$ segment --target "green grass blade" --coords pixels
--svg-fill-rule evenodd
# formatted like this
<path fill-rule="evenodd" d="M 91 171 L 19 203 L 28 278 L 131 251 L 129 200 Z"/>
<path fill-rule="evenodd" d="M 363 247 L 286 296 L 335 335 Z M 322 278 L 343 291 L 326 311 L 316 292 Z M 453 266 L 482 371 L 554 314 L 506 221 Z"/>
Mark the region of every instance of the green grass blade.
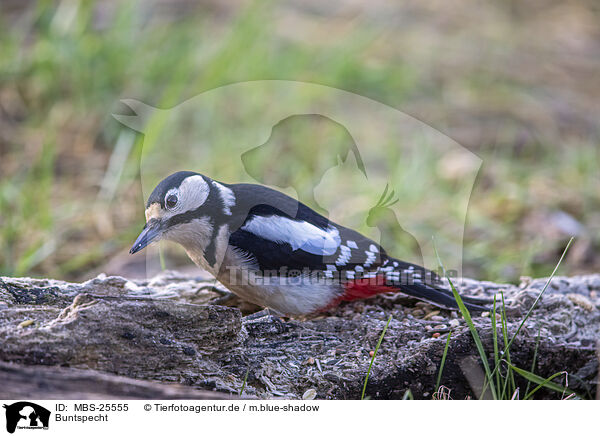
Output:
<path fill-rule="evenodd" d="M 450 339 L 451 339 L 452 331 L 449 331 L 444 350 L 438 374 L 436 384 L 435 391 L 436 393 L 439 389 L 441 379 L 445 363 L 449 347 Z"/>
<path fill-rule="evenodd" d="M 532 373 L 534 373 L 537 360 L 537 356 L 539 347 L 540 339 L 541 326 L 538 327 L 538 332 L 536 338 L 536 342 L 534 350 L 534 354 L 530 371 Z M 525 395 L 526 398 L 529 392 L 531 381 L 528 381 L 526 388 Z"/>
<path fill-rule="evenodd" d="M 560 258 L 551 275 L 546 282 L 544 286 L 534 302 L 519 325 L 519 326 L 509 342 L 504 352 L 506 353 L 512 344 L 527 320 L 531 315 L 534 309 L 537 305 L 554 277 L 566 254 L 568 250 L 574 239 L 574 237 L 571 237 Z"/>
<path fill-rule="evenodd" d="M 510 365 L 507 369 L 506 375 L 504 378 L 504 384 L 500 399 L 507 399 L 506 392 L 514 392 L 516 389 L 516 384 L 514 380 L 514 376 L 510 367 Z M 503 291 L 501 293 L 502 306 L 501 317 L 501 322 L 503 335 L 503 339 L 506 347 L 508 344 L 508 322 L 506 314 L 506 308 Z M 505 352 L 502 357 L 505 358 L 509 365 L 512 364 L 510 356 L 510 347 L 507 347 Z"/>
<path fill-rule="evenodd" d="M 239 395 L 242 396 L 246 386 L 247 380 L 249 373 L 249 368 L 248 368 L 245 374 L 245 375 L 242 386 L 240 390 L 240 391 Z"/>
<path fill-rule="evenodd" d="M 494 363 L 495 367 L 498 367 L 500 360 L 498 343 L 497 324 L 496 315 L 497 311 L 497 307 L 496 294 L 493 297 L 493 308 L 491 321 L 492 325 L 493 340 L 494 352 Z M 500 387 L 501 381 L 499 372 L 496 372 L 496 385 Z"/>
<path fill-rule="evenodd" d="M 472 320 L 470 313 L 466 307 L 454 285 L 447 273 L 442 263 L 434 242 L 434 250 L 438 259 L 439 264 L 443 271 L 451 287 L 453 295 L 456 301 L 462 315 L 470 331 L 476 345 L 480 357 L 485 370 L 486 378 L 490 386 L 493 399 L 497 399 L 497 394 L 490 369 L 482 342 Z M 481 394 L 482 399 L 485 391 L 485 382 Z"/>
<path fill-rule="evenodd" d="M 547 388 L 560 393 L 567 393 L 570 395 L 576 395 L 576 393 L 565 386 L 560 385 L 551 381 L 561 375 L 567 374 L 564 371 L 556 373 L 549 377 L 545 379 L 529 371 L 519 368 L 507 363 L 511 368 L 514 371 L 529 381 L 537 384 L 538 386 L 527 395 L 524 399 L 528 399 L 538 390 L 543 387 Z"/>
<path fill-rule="evenodd" d="M 362 392 L 361 396 L 361 400 L 364 400 L 367 385 L 371 370 L 379 348 L 381 344 L 388 327 L 392 319 L 392 315 L 390 315 L 386 324 L 379 339 L 373 354 L 364 383 Z"/>
<path fill-rule="evenodd" d="M 505 341 L 505 347 L 502 353 L 502 356 L 506 355 L 515 339 L 525 323 L 530 316 L 533 310 L 536 306 L 554 277 L 566 254 L 570 246 L 574 239 L 574 237 L 571 237 L 551 275 L 546 282 L 544 286 L 538 295 L 536 299 L 530 308 L 511 339 L 507 344 Z M 491 374 L 494 375 L 500 370 L 500 365 L 498 362 Z"/>
<path fill-rule="evenodd" d="M 158 248 L 159 254 L 160 265 L 161 267 L 161 271 L 165 271 L 167 269 L 165 256 L 163 251 L 162 249 L 162 245 L 159 244 Z"/>
<path fill-rule="evenodd" d="M 466 322 L 476 345 L 480 357 L 485 370 L 486 377 L 490 387 L 493 399 L 497 399 L 497 394 L 494 382 L 493 383 L 492 375 L 482 343 L 469 312 L 452 282 L 450 278 L 447 276 L 450 285 L 455 299 L 458 305 L 462 315 Z M 481 398 L 483 396 L 484 390 L 482 390 Z"/>
<path fill-rule="evenodd" d="M 413 394 L 412 393 L 410 389 L 407 389 L 404 394 L 402 398 L 402 400 L 414 400 Z"/>

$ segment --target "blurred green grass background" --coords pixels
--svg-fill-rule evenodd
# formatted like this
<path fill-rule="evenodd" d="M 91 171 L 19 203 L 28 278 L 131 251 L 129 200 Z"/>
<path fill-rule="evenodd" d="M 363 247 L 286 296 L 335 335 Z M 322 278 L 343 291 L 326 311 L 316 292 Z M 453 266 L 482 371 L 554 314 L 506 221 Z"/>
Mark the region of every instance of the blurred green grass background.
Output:
<path fill-rule="evenodd" d="M 234 82 L 267 79 L 283 79 L 318 83 L 373 98 L 409 114 L 456 140 L 484 160 L 469 205 L 464 241 L 464 274 L 475 278 L 515 282 L 523 275 L 547 276 L 571 234 L 577 237 L 562 271 L 566 274 L 597 272 L 600 266 L 600 126 L 600 10 L 590 1 L 466 2 L 459 4 L 407 2 L 395 6 L 379 0 L 362 5 L 352 1 L 328 2 L 107 1 L 101 2 L 66 0 L 30 2 L 6 1 L 0 8 L 0 275 L 28 275 L 70 279 L 85 279 L 100 271 L 119 272 L 128 260 L 126 252 L 143 224 L 143 202 L 139 165 L 145 137 L 119 124 L 110 114 L 127 112 L 118 99 L 131 97 L 165 109 L 207 90 Z M 411 198 L 409 213 L 428 214 L 427 204 L 452 211 L 452 181 L 446 189 L 426 193 L 427 199 Z M 399 236 L 391 253 L 410 256 Z M 215 166 L 224 158 L 217 147 L 209 151 Z M 235 181 L 237 176 L 224 170 L 221 179 Z M 307 150 L 307 156 L 323 144 L 317 144 Z"/>

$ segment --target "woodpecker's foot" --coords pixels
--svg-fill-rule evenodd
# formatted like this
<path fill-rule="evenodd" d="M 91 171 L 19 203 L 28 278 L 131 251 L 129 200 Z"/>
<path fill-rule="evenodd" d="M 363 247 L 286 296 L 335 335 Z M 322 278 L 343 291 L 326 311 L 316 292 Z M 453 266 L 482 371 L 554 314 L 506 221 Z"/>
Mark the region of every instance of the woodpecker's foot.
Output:
<path fill-rule="evenodd" d="M 265 308 L 265 309 L 259 311 L 251 314 L 244 317 L 244 320 L 256 320 L 265 317 L 274 316 L 274 312 L 270 309 L 269 308 Z"/>
<path fill-rule="evenodd" d="M 228 293 L 212 301 L 212 304 L 219 305 L 223 305 L 231 300 L 235 297 L 235 294 L 232 293 Z"/>
<path fill-rule="evenodd" d="M 217 287 L 216 285 L 205 285 L 200 287 L 196 290 L 196 294 L 197 294 L 202 291 L 207 290 L 218 294 L 222 296 L 222 297 L 225 296 L 232 295 L 232 294 L 229 290 Z"/>
<path fill-rule="evenodd" d="M 216 299 L 210 303 L 217 305 L 222 305 L 226 303 L 232 299 L 236 295 L 226 289 L 220 288 L 214 285 L 206 285 L 202 286 L 196 290 L 196 295 L 202 291 L 207 290 L 215 293 L 221 296 Z"/>
<path fill-rule="evenodd" d="M 253 331 L 257 334 L 263 335 L 276 334 L 280 334 L 286 332 L 289 327 L 278 315 L 273 315 L 274 311 L 271 309 L 265 309 L 249 315 L 243 318 L 242 322 L 249 331 Z"/>
<path fill-rule="evenodd" d="M 278 326 L 283 326 L 284 322 L 281 318 L 283 315 L 278 312 L 272 309 L 266 308 L 262 310 L 246 316 L 244 317 L 244 321 L 254 321 L 258 320 L 271 322 L 280 325 Z"/>

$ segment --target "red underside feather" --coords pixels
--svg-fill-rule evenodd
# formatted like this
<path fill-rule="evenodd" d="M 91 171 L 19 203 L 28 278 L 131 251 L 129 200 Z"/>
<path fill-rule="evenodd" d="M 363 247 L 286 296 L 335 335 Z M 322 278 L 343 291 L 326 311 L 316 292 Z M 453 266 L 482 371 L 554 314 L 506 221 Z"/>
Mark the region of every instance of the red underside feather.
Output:
<path fill-rule="evenodd" d="M 334 299 L 332 302 L 322 309 L 322 311 L 330 309 L 338 305 L 342 301 L 350 301 L 367 298 L 378 294 L 392 292 L 398 292 L 399 288 L 392 287 L 385 284 L 385 279 L 383 275 L 379 275 L 373 278 L 364 278 L 352 281 L 348 281 L 344 285 L 345 290 L 344 294 Z"/>
<path fill-rule="evenodd" d="M 379 275 L 373 278 L 365 278 L 347 282 L 345 285 L 345 292 L 341 298 L 341 300 L 348 301 L 354 301 L 352 300 L 367 298 L 378 294 L 390 292 L 397 292 L 398 289 L 385 284 L 385 278 L 383 275 Z"/>

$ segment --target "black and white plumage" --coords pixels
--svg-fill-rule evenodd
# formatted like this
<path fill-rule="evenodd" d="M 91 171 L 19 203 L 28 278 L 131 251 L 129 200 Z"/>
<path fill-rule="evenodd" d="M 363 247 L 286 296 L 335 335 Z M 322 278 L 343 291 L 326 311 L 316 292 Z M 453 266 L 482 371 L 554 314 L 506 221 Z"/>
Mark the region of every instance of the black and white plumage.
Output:
<path fill-rule="evenodd" d="M 357 232 L 330 221 L 305 205 L 282 193 L 264 186 L 251 184 L 224 184 L 194 172 L 177 172 L 162 180 L 150 195 L 146 207 L 146 225 L 129 252 L 136 253 L 152 242 L 162 239 L 172 240 L 182 245 L 191 259 L 198 265 L 211 273 L 224 285 L 243 298 L 286 315 L 304 315 L 327 309 L 342 301 L 368 297 L 382 292 L 399 292 L 449 308 L 457 308 L 452 294 L 433 273 L 420 266 L 407 263 L 389 256 L 381 246 Z M 480 300 L 463 297 L 469 310 L 481 311 Z"/>

